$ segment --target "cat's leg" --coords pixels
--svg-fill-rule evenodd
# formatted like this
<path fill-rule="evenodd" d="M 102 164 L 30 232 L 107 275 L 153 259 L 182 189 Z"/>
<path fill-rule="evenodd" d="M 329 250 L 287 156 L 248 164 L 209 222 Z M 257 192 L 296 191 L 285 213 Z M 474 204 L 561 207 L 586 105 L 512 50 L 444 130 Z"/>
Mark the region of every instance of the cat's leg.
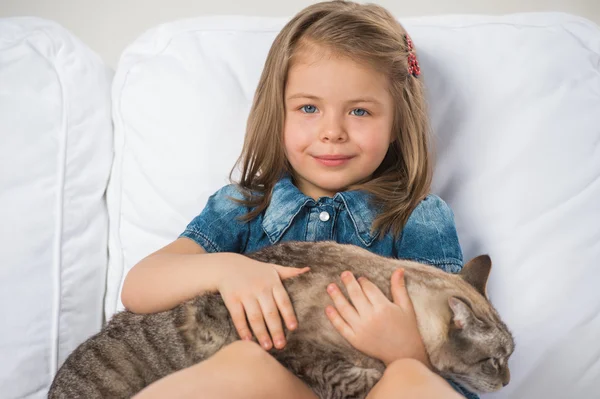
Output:
<path fill-rule="evenodd" d="M 300 376 L 312 389 L 321 399 L 364 399 L 373 386 L 379 381 L 383 374 L 380 369 L 372 368 L 364 368 L 348 362 L 342 361 L 328 361 L 321 359 L 317 367 L 313 367 Z"/>
<path fill-rule="evenodd" d="M 292 340 L 286 351 L 273 353 L 275 357 L 293 373 L 306 383 L 321 399 L 364 399 L 372 388 L 382 376 L 384 371 L 383 363 L 375 361 L 356 351 L 349 350 L 343 351 L 333 351 L 329 348 L 324 348 L 320 345 L 316 346 Z"/>

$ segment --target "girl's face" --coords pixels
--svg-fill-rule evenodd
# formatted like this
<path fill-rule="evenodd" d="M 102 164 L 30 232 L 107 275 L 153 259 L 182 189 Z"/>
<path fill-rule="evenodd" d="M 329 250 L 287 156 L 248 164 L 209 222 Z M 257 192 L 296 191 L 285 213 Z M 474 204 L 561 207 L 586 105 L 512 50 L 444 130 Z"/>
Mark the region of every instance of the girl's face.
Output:
<path fill-rule="evenodd" d="M 373 69 L 345 57 L 332 56 L 319 47 L 318 51 L 306 51 L 296 54 L 288 72 L 285 94 L 285 110 L 284 143 L 287 158 L 295 172 L 296 184 L 304 194 L 316 199 L 322 196 L 332 196 L 350 185 L 369 177 L 382 162 L 392 140 L 393 98 L 387 89 L 388 81 L 384 75 Z"/>

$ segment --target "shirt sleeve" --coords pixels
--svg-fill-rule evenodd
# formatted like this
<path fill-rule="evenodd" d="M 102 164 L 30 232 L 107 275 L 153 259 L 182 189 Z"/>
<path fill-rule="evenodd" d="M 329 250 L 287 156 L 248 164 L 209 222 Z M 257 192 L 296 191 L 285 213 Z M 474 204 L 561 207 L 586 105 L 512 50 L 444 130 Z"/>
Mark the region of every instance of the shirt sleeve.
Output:
<path fill-rule="evenodd" d="M 458 273 L 463 267 L 463 257 L 454 220 L 454 214 L 448 205 L 440 197 L 433 195 L 428 195 L 412 212 L 402 232 L 400 239 L 397 243 L 397 258 L 407 259 L 432 265 L 451 273 Z"/>
<path fill-rule="evenodd" d="M 243 196 L 235 186 L 231 184 L 224 187 L 219 190 L 209 198 L 205 207 L 200 214 L 193 219 L 187 226 L 184 231 L 179 237 L 186 237 L 192 239 L 210 253 L 219 252 L 228 252 L 243 253 L 247 243 L 250 228 L 249 223 L 239 220 L 239 217 L 247 213 L 248 208 L 234 201 L 232 198 L 243 199 Z"/>

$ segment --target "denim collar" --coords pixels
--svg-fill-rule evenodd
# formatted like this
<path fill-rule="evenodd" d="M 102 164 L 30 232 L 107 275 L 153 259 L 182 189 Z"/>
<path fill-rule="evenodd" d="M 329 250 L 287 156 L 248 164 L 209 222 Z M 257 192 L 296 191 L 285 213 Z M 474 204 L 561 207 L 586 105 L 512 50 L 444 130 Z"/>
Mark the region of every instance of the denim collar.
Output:
<path fill-rule="evenodd" d="M 262 228 L 268 236 L 272 244 L 277 243 L 283 234 L 291 225 L 296 217 L 304 207 L 317 205 L 317 201 L 305 195 L 293 184 L 291 176 L 286 175 L 275 184 L 269 205 L 265 211 L 262 223 Z M 345 191 L 334 194 L 333 202 L 343 205 L 347 210 L 355 228 L 357 235 L 366 246 L 370 246 L 376 237 L 377 233 L 371 233 L 371 227 L 378 213 L 370 204 L 370 193 L 359 190 Z"/>

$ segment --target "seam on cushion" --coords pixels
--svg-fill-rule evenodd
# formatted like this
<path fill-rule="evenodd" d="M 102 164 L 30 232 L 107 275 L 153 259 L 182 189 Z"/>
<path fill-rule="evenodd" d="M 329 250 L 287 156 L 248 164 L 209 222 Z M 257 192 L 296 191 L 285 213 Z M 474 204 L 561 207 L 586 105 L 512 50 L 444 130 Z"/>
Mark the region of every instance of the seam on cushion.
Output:
<path fill-rule="evenodd" d="M 527 16 L 523 14 L 539 14 L 540 17 L 549 16 L 554 16 L 561 19 L 554 21 L 540 21 L 536 23 L 526 22 L 521 21 L 515 22 L 505 21 L 506 16 L 496 16 L 485 14 L 474 14 L 476 15 L 461 14 L 451 15 L 451 17 L 490 17 L 497 20 L 493 21 L 468 21 L 457 24 L 450 22 L 439 22 L 432 24 L 429 22 L 422 22 L 423 17 L 395 18 L 399 21 L 405 23 L 411 23 L 420 28 L 470 28 L 491 25 L 502 25 L 529 28 L 545 28 L 564 25 L 564 23 L 575 22 L 584 22 L 588 26 L 594 28 L 593 22 L 586 18 L 567 12 L 546 12 L 545 11 L 532 13 L 525 12 L 512 14 L 518 18 Z M 250 27 L 238 28 L 234 26 L 225 28 L 221 27 L 200 26 L 212 21 L 214 16 L 205 16 L 203 21 L 196 21 L 200 25 L 185 28 L 181 30 L 169 32 L 172 37 L 165 43 L 163 48 L 152 55 L 157 55 L 163 51 L 164 47 L 168 47 L 171 41 L 181 34 L 210 32 L 225 33 L 277 33 L 289 19 L 284 17 L 266 17 L 275 20 L 281 18 L 283 23 L 280 28 L 272 28 Z M 175 23 L 166 23 L 158 26 L 175 26 Z M 233 23 L 235 24 L 240 19 L 236 19 Z M 190 22 L 196 18 L 190 18 Z"/>
<path fill-rule="evenodd" d="M 123 194 L 122 190 L 123 184 L 123 162 L 124 158 L 123 153 L 126 146 L 126 136 L 122 119 L 121 100 L 124 88 L 126 86 L 131 68 L 129 68 L 124 76 L 122 85 L 119 89 L 118 103 L 116 105 L 118 112 L 111 112 L 114 126 L 113 131 L 114 167 L 111 174 L 118 183 L 114 189 L 115 206 L 116 218 L 111 218 L 109 213 L 109 223 L 114 223 L 114 233 L 115 249 L 117 253 L 115 257 L 117 266 L 118 278 L 116 281 L 117 285 L 117 291 L 113 293 L 116 297 L 114 304 L 114 308 L 110 310 L 113 316 L 117 310 L 124 272 L 124 257 L 122 247 L 121 233 L 122 207 Z M 117 139 L 120 139 L 120 146 L 117 148 Z M 115 107 L 115 103 L 111 105 Z M 111 231 L 109 226 L 109 232 Z"/>
<path fill-rule="evenodd" d="M 422 28 L 432 28 L 467 29 L 475 27 L 491 25 L 500 25 L 515 26 L 529 28 L 545 28 L 559 26 L 563 27 L 565 23 L 573 22 L 575 19 L 579 22 L 585 22 L 588 27 L 592 25 L 588 19 L 573 14 L 560 12 L 540 12 L 540 14 L 551 14 L 560 16 L 564 20 L 541 23 L 537 25 L 533 24 L 499 21 L 489 22 L 475 22 L 465 23 L 461 25 L 454 25 L 446 23 L 445 25 L 415 22 L 415 26 Z M 138 60 L 130 64 L 123 80 L 125 82 L 130 71 L 133 67 L 141 63 L 145 62 L 149 59 L 163 54 L 174 40 L 179 36 L 191 33 L 241 33 L 245 34 L 252 33 L 276 33 L 280 31 L 280 28 L 213 28 L 205 26 L 194 26 L 178 31 L 170 32 L 171 37 L 158 49 L 150 54 L 146 54 L 143 60 Z M 152 31 L 152 36 L 144 37 L 149 40 L 156 38 L 156 33 Z M 402 22 L 410 22 L 403 18 L 395 18 Z M 123 54 L 130 52 L 129 47 L 123 50 Z M 212 18 L 208 16 L 205 20 L 208 21 Z M 284 21 L 284 24 L 289 22 L 289 18 Z M 206 24 L 204 20 L 199 22 Z M 167 22 L 165 26 L 170 25 Z"/>
<path fill-rule="evenodd" d="M 589 20 L 573 14 L 558 12 L 548 12 L 544 14 L 555 14 L 561 16 L 566 19 L 560 21 L 546 22 L 538 24 L 529 24 L 521 22 L 508 22 L 504 21 L 484 22 L 477 21 L 477 22 L 464 23 L 460 25 L 445 24 L 445 25 L 422 23 L 415 21 L 415 26 L 422 28 L 440 28 L 461 29 L 492 25 L 500 25 L 515 26 L 527 28 L 545 28 L 557 26 L 562 26 L 566 23 L 576 20 L 579 22 L 586 22 L 589 27 Z M 130 65 L 129 69 L 138 64 L 145 61 L 150 57 L 155 57 L 161 55 L 170 46 L 171 42 L 179 36 L 191 33 L 241 33 L 245 34 L 252 33 L 277 33 L 281 29 L 273 28 L 237 28 L 233 27 L 229 28 L 199 26 L 197 27 L 192 27 L 170 33 L 171 37 L 165 42 L 161 48 L 151 54 L 148 54 L 144 60 L 140 60 Z M 395 18 L 400 21 L 406 22 L 404 18 Z M 156 37 L 156 33 L 152 33 L 152 38 Z M 290 20 L 287 19 L 282 22 L 286 23 Z M 207 17 L 208 22 L 212 18 Z M 123 51 L 128 52 L 128 48 Z M 200 21 L 204 24 L 207 22 Z"/>
<path fill-rule="evenodd" d="M 420 28 L 448 28 L 452 29 L 456 28 L 461 29 L 492 25 L 501 25 L 526 28 L 546 28 L 560 26 L 562 27 L 566 23 L 578 22 L 583 23 L 589 28 L 598 29 L 594 22 L 587 18 L 567 12 L 553 11 L 542 11 L 538 12 L 521 12 L 503 16 L 501 15 L 476 14 L 472 15 L 464 14 L 460 14 L 450 15 L 451 18 L 458 17 L 470 17 L 477 18 L 482 17 L 495 19 L 495 21 L 469 21 L 457 23 L 448 21 L 435 23 L 427 22 L 422 22 L 425 16 L 413 18 L 399 18 L 398 20 L 405 23 L 408 22 L 413 23 L 410 19 L 414 19 L 414 25 Z M 528 17 L 526 14 L 538 14 L 533 18 L 536 18 L 536 22 L 526 22 L 520 19 Z M 553 21 L 542 20 L 537 19 L 547 17 L 557 17 Z M 516 18 L 520 21 L 506 21 L 506 19 L 513 20 Z"/>
<path fill-rule="evenodd" d="M 54 255 L 53 258 L 53 269 L 55 281 L 55 323 L 53 330 L 55 348 L 53 348 L 52 355 L 53 359 L 52 364 L 51 374 L 55 376 L 58 366 L 58 358 L 60 343 L 60 319 L 62 308 L 62 243 L 62 238 L 64 219 L 64 198 L 65 182 L 68 130 L 67 106 L 65 96 L 65 91 L 59 76 L 63 108 L 62 119 L 63 130 L 61 128 L 60 146 L 58 160 L 58 179 L 57 186 L 56 219 L 55 238 L 53 246 Z"/>
<path fill-rule="evenodd" d="M 61 280 L 62 274 L 62 266 L 61 268 L 62 257 L 63 208 L 66 165 L 66 147 L 68 131 L 68 109 L 64 87 L 62 80 L 56 66 L 31 43 L 29 42 L 31 48 L 36 51 L 41 58 L 46 60 L 56 75 L 60 90 L 62 110 L 61 115 L 61 126 L 59 140 L 59 149 L 57 159 L 57 172 L 56 211 L 54 235 L 52 247 L 53 254 L 52 267 L 52 281 L 53 285 L 51 313 L 52 317 L 51 336 L 49 365 L 50 377 L 52 380 L 58 369 L 58 358 L 60 343 L 60 335 L 59 337 L 61 308 L 62 288 Z M 55 58 L 57 54 L 54 41 L 48 33 L 43 29 L 35 29 L 32 33 L 39 32 L 46 36 L 53 50 L 52 54 Z"/>
<path fill-rule="evenodd" d="M 245 34 L 252 33 L 276 33 L 280 31 L 280 29 L 247 29 L 225 28 L 227 29 L 220 28 L 210 29 L 205 27 L 199 28 L 194 27 L 177 32 L 173 32 L 170 37 L 159 50 L 145 55 L 143 59 L 140 59 L 130 64 L 123 80 L 123 84 L 120 89 L 121 94 L 128 77 L 131 70 L 139 64 L 143 64 L 154 58 L 163 54 L 170 46 L 172 42 L 180 36 L 191 33 L 236 33 L 240 32 Z M 126 48 L 123 53 L 128 52 L 129 48 Z"/>
<path fill-rule="evenodd" d="M 420 28 L 427 28 L 452 29 L 450 30 L 459 29 L 465 29 L 478 28 L 484 26 L 499 26 L 497 25 L 525 28 L 532 28 L 547 29 L 548 27 L 552 27 L 559 26 L 559 24 L 553 22 L 549 23 L 536 25 L 534 24 L 498 21 L 493 22 L 489 21 L 487 22 L 476 22 L 468 23 L 460 25 L 455 25 L 449 24 L 445 25 L 415 24 Z"/>

